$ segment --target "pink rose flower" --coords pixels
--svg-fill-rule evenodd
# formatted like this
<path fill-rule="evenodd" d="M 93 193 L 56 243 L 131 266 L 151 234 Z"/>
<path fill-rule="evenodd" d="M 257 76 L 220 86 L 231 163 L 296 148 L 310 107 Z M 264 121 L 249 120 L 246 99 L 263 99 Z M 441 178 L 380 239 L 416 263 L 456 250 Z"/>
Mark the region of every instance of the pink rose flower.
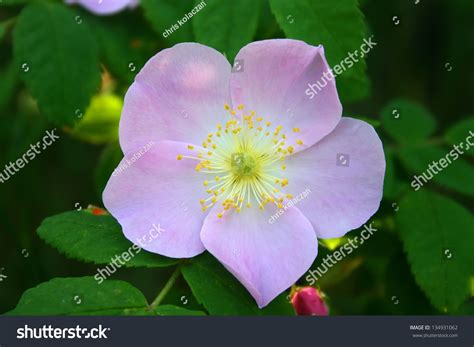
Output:
<path fill-rule="evenodd" d="M 86 9 L 91 12 L 98 15 L 111 15 L 119 12 L 126 8 L 135 8 L 138 4 L 138 0 L 64 0 L 68 4 L 78 4 Z"/>
<path fill-rule="evenodd" d="M 126 94 L 119 130 L 120 144 L 125 156 L 121 166 L 137 153 L 141 153 L 140 158 L 122 172 L 110 178 L 103 195 L 104 205 L 120 223 L 127 238 L 150 252 L 174 258 L 190 258 L 208 250 L 248 289 L 260 308 L 265 306 L 306 272 L 317 256 L 317 238 L 336 238 L 364 224 L 378 209 L 382 196 L 385 161 L 381 141 L 371 125 L 353 118 L 341 118 L 342 108 L 333 78 L 312 99 L 305 93 L 305 89 L 330 71 L 321 46 L 315 47 L 296 40 L 280 39 L 255 42 L 243 47 L 237 56 L 234 70 L 222 54 L 211 48 L 195 43 L 183 43 L 162 51 L 150 59 L 140 72 Z M 140 150 L 151 141 L 154 145 L 144 153 Z M 154 225 L 159 225 L 161 233 L 150 233 Z"/>

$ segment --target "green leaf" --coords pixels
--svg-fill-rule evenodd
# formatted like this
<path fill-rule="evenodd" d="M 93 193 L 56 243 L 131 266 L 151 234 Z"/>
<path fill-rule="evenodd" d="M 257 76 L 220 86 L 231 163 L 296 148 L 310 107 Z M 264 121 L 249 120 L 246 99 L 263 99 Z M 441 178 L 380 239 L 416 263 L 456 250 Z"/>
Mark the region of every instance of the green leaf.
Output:
<path fill-rule="evenodd" d="M 6 31 L 5 25 L 2 23 L 0 23 L 0 41 L 2 40 L 4 35 Z"/>
<path fill-rule="evenodd" d="M 403 253 L 398 253 L 391 259 L 385 272 L 381 280 L 383 281 L 385 292 L 385 296 L 389 311 L 388 314 L 395 315 L 436 315 L 437 311 L 430 303 L 426 296 L 421 289 L 416 283 L 406 259 Z"/>
<path fill-rule="evenodd" d="M 471 136 L 469 140 L 467 140 L 474 144 L 474 136 L 470 134 L 474 134 L 474 117 L 473 117 L 462 120 L 450 128 L 448 130 L 445 134 L 444 137 L 447 142 L 452 145 L 460 145 L 461 142 L 467 145 L 466 140 L 467 136 Z M 466 153 L 474 157 L 474 151 L 471 147 L 471 150 L 466 152 Z"/>
<path fill-rule="evenodd" d="M 466 195 L 473 196 L 474 194 L 474 167 L 464 160 L 460 156 L 455 150 L 445 150 L 438 147 L 421 146 L 419 147 L 409 147 L 401 148 L 398 153 L 402 163 L 408 170 L 412 176 L 411 181 L 414 182 L 416 175 L 421 183 L 429 185 L 432 180 L 435 183 Z M 425 182 L 424 178 L 430 179 Z M 445 168 L 440 164 L 444 164 Z"/>
<path fill-rule="evenodd" d="M 15 65 L 12 61 L 0 70 L 0 111 L 3 111 L 11 101 L 13 94 L 18 83 L 18 72 Z"/>
<path fill-rule="evenodd" d="M 434 306 L 441 311 L 453 311 L 463 302 L 467 299 L 470 293 L 470 278 L 474 271 L 474 253 L 471 248 L 474 243 L 474 219 L 470 212 L 453 200 L 428 191 L 410 192 L 400 203 L 400 209 L 397 215 L 397 224 L 412 271 L 418 284 L 424 291 Z"/>
<path fill-rule="evenodd" d="M 351 64 L 342 61 L 350 59 L 348 53 L 357 51 L 362 53 L 360 48 L 364 41 L 367 30 L 362 14 L 358 7 L 357 0 L 341 0 L 336 3 L 332 0 L 299 0 L 295 1 L 279 0 L 269 0 L 272 10 L 279 24 L 288 38 L 302 40 L 313 45 L 323 44 L 330 67 L 334 67 L 337 64 L 342 65 L 346 68 L 337 78 L 337 84 L 340 97 L 343 101 L 355 101 L 368 96 L 370 87 L 369 80 L 366 74 L 366 64 L 364 60 L 356 58 L 358 62 L 351 60 Z"/>
<path fill-rule="evenodd" d="M 428 111 L 421 105 L 405 100 L 393 100 L 382 110 L 381 117 L 382 125 L 385 131 L 395 140 L 401 143 L 408 144 L 417 143 L 431 135 L 436 129 L 436 121 Z"/>
<path fill-rule="evenodd" d="M 259 0 L 241 0 L 237 2 L 230 1 L 208 0 L 205 7 L 193 18 L 193 26 L 194 32 L 197 42 L 210 46 L 221 52 L 225 52 L 229 60 L 233 61 L 240 48 L 251 42 L 257 30 L 258 20 L 262 2 Z M 202 1 L 196 0 L 195 2 L 196 6 Z"/>
<path fill-rule="evenodd" d="M 77 118 L 76 110 L 85 110 L 92 96 L 99 86 L 100 80 L 100 73 L 98 51 L 95 41 L 86 23 L 79 24 L 75 19 L 76 12 L 60 4 L 40 3 L 27 6 L 21 13 L 13 31 L 14 45 L 14 57 L 21 76 L 33 95 L 37 100 L 41 111 L 47 116 L 49 120 L 57 125 L 72 125 Z"/>
<path fill-rule="evenodd" d="M 147 302 L 144 296 L 139 290 L 128 283 L 123 281 L 113 280 L 108 280 L 100 284 L 92 277 L 84 277 L 80 278 L 56 278 L 28 290 L 24 293 L 15 309 L 7 313 L 7 315 L 151 315 L 152 313 L 146 311 L 147 307 Z"/>
<path fill-rule="evenodd" d="M 255 301 L 243 286 L 213 257 L 208 252 L 195 258 L 188 264 L 182 267 L 182 273 L 197 300 L 213 315 L 294 315 L 293 309 L 286 297 L 284 293 L 278 297 L 264 309 L 259 309 Z"/>
<path fill-rule="evenodd" d="M 1 1 L 0 2 L 0 6 L 9 6 L 22 5 L 27 3 L 29 2 L 38 1 L 40 0 L 3 0 Z"/>
<path fill-rule="evenodd" d="M 147 42 L 153 42 L 154 38 L 147 27 L 138 21 L 143 21 L 142 17 L 137 18 L 128 13 L 125 18 L 122 14 L 105 18 L 92 15 L 88 15 L 85 19 L 90 26 L 99 43 L 101 59 L 114 76 L 119 78 L 124 81 L 128 85 L 132 83 L 137 73 L 144 65 L 152 52 Z M 128 26 L 122 25 L 125 19 L 127 22 Z M 146 35 L 142 32 L 145 31 Z"/>
<path fill-rule="evenodd" d="M 190 24 L 186 18 L 184 23 L 182 20 L 194 7 L 194 0 L 182 0 L 178 1 L 174 0 L 141 0 L 141 7 L 144 9 L 145 15 L 151 24 L 156 33 L 162 38 L 171 44 L 175 44 L 181 42 L 188 42 L 193 41 L 191 22 Z"/>
<path fill-rule="evenodd" d="M 384 192 L 383 196 L 387 198 L 392 198 L 397 194 L 395 193 L 396 179 L 395 170 L 393 157 L 393 153 L 387 150 L 385 150 L 386 169 L 384 179 L 384 187 L 383 185 Z"/>
<path fill-rule="evenodd" d="M 466 302 L 461 306 L 459 308 L 454 314 L 454 315 L 473 316 L 474 316 L 474 299 L 471 298 L 471 299 Z"/>
<path fill-rule="evenodd" d="M 201 311 L 189 310 L 178 306 L 170 305 L 164 305 L 156 307 L 155 311 L 158 315 L 165 316 L 205 316 L 206 314 L 207 313 Z"/>
<path fill-rule="evenodd" d="M 397 178 L 393 152 L 389 150 L 385 150 L 386 168 L 384 179 L 384 192 L 383 196 L 387 199 L 393 199 L 397 197 L 397 196 L 403 188 L 403 183 Z"/>
<path fill-rule="evenodd" d="M 97 264 L 109 264 L 112 260 L 118 256 L 121 260 L 115 262 L 118 264 L 125 263 L 124 267 L 161 267 L 173 265 L 180 261 L 177 259 L 173 259 L 150 253 L 129 242 L 122 233 L 121 227 L 115 219 L 109 215 L 94 215 L 87 211 L 72 211 L 53 216 L 44 220 L 38 230 L 39 236 L 47 243 L 54 247 L 67 256 L 76 259 Z"/>

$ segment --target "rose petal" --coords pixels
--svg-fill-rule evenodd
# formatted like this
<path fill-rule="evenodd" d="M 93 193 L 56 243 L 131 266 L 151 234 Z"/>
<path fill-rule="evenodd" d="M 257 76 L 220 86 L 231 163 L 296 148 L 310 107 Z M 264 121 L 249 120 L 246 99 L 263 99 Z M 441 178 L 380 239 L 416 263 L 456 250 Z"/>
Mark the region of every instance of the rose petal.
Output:
<path fill-rule="evenodd" d="M 262 211 L 256 208 L 244 209 L 239 213 L 232 211 L 225 213 L 223 218 L 218 218 L 217 214 L 222 210 L 222 206 L 215 206 L 205 220 L 201 235 L 201 239 L 207 250 L 217 258 L 248 290 L 255 299 L 259 307 L 265 306 L 279 294 L 298 280 L 310 267 L 317 255 L 317 241 L 315 233 L 310 223 L 297 208 L 289 208 L 277 219 L 270 224 L 271 215 L 276 213 L 276 209 L 268 206 Z"/>
<path fill-rule="evenodd" d="M 311 148 L 287 158 L 287 166 L 289 182 L 287 191 L 293 194 L 296 200 L 300 194 L 310 189 L 309 195 L 300 201 L 296 205 L 312 223 L 319 238 L 334 238 L 339 237 L 363 224 L 378 210 L 383 191 L 383 181 L 385 169 L 385 160 L 381 141 L 372 126 L 365 122 L 356 119 L 344 117 L 333 132 Z"/>
<path fill-rule="evenodd" d="M 316 95 L 311 99 L 306 92 L 309 83 L 313 84 L 320 80 L 325 72 L 327 76 L 332 77 L 322 47 L 311 46 L 301 41 L 284 39 L 253 42 L 242 48 L 238 54 L 235 61 L 241 65 L 240 71 L 232 73 L 231 82 L 231 91 L 234 104 L 244 104 L 245 108 L 249 108 L 256 111 L 257 115 L 262 117 L 276 125 L 282 125 L 283 131 L 288 137 L 287 143 L 293 145 L 301 139 L 304 145 L 295 147 L 295 151 L 309 147 L 333 130 L 341 118 L 342 108 L 333 79 Z M 299 128 L 300 132 L 294 133 L 292 128 Z"/>
<path fill-rule="evenodd" d="M 176 160 L 177 155 L 191 152 L 184 143 L 166 141 L 154 143 L 148 151 L 136 152 L 135 157 L 140 157 L 132 163 L 134 154 L 127 155 L 113 174 L 108 183 L 103 194 L 104 205 L 118 221 L 122 225 L 125 236 L 134 243 L 151 252 L 175 258 L 192 257 L 202 252 L 204 248 L 200 240 L 200 232 L 206 213 L 202 212 L 199 200 L 205 194 L 203 183 L 207 175 L 200 172 L 195 171 L 196 162 L 188 159 Z"/>
<path fill-rule="evenodd" d="M 230 65 L 224 56 L 217 51 L 206 46 L 194 43 L 183 43 L 162 51 L 150 59 L 139 73 L 126 95 L 120 125 L 120 144 L 125 153 L 141 146 L 148 141 L 156 141 L 169 140 L 196 143 L 200 143 L 205 140 L 209 131 L 215 128 L 217 124 L 225 122 L 228 116 L 224 109 L 224 103 L 230 103 L 229 81 L 230 77 Z"/>
<path fill-rule="evenodd" d="M 65 0 L 66 3 L 71 4 L 79 4 L 91 12 L 100 15 L 108 15 L 117 13 L 126 8 L 132 8 L 138 6 L 138 0 Z"/>

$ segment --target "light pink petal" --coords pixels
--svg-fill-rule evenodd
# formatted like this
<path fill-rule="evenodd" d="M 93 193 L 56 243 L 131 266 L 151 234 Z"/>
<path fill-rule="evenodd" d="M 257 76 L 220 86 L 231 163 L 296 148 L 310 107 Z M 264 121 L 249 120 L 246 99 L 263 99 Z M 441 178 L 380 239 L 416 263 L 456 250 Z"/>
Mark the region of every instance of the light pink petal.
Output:
<path fill-rule="evenodd" d="M 206 174 L 195 171 L 195 162 L 191 160 L 176 160 L 177 155 L 189 152 L 184 143 L 166 141 L 153 144 L 149 150 L 130 154 L 126 156 L 110 179 L 103 194 L 104 205 L 122 226 L 125 236 L 134 243 L 149 251 L 166 256 L 178 258 L 194 257 L 205 249 L 200 240 L 200 231 L 206 214 L 202 212 L 199 200 L 204 195 L 203 184 Z M 157 237 L 149 238 L 150 230 L 152 235 Z M 134 154 L 137 159 L 133 160 Z"/>
<path fill-rule="evenodd" d="M 264 211 L 254 208 L 245 208 L 239 213 L 234 211 L 224 214 L 224 218 L 219 218 L 215 215 L 222 210 L 222 206 L 215 206 L 205 220 L 201 235 L 201 239 L 207 250 L 217 258 L 248 290 L 255 299 L 259 307 L 265 306 L 279 294 L 298 280 L 310 267 L 317 255 L 317 239 L 313 228 L 309 222 L 297 208 L 289 208 L 276 220 L 270 223 L 270 218 L 277 210 L 268 205 Z"/>
<path fill-rule="evenodd" d="M 333 130 L 341 118 L 342 110 L 335 84 L 329 69 L 322 46 L 311 46 L 301 41 L 285 39 L 278 39 L 255 42 L 251 43 L 241 49 L 236 58 L 231 79 L 231 91 L 234 104 L 243 104 L 245 108 L 255 110 L 258 115 L 276 125 L 282 125 L 283 131 L 288 137 L 287 144 L 294 144 L 296 140 L 303 140 L 303 146 L 295 146 L 296 151 L 309 147 Z M 308 84 L 313 84 L 324 77 L 324 72 L 331 79 L 323 89 L 312 98 L 307 94 Z M 292 130 L 299 127 L 301 132 L 295 134 Z"/>
<path fill-rule="evenodd" d="M 194 43 L 182 43 L 162 51 L 150 59 L 137 76 L 135 81 L 126 93 L 120 126 L 120 144 L 125 153 L 141 146 L 148 141 L 154 141 L 169 140 L 196 143 L 200 143 L 205 140 L 208 133 L 219 123 L 224 123 L 228 116 L 224 109 L 224 103 L 230 103 L 229 81 L 231 67 L 225 57 L 217 51 L 206 46 Z"/>
<path fill-rule="evenodd" d="M 132 8 L 138 6 L 138 0 L 65 0 L 66 3 L 71 4 L 79 4 L 91 12 L 100 15 L 109 15 L 117 13 L 126 8 Z"/>
<path fill-rule="evenodd" d="M 372 126 L 365 122 L 351 118 L 344 117 L 332 133 L 310 148 L 287 158 L 287 166 L 289 182 L 287 192 L 293 194 L 296 199 L 305 191 L 307 196 L 299 201 L 296 205 L 312 223 L 319 238 L 332 238 L 339 237 L 352 230 L 361 226 L 378 210 L 383 191 L 383 181 L 385 169 L 385 160 L 381 141 Z"/>

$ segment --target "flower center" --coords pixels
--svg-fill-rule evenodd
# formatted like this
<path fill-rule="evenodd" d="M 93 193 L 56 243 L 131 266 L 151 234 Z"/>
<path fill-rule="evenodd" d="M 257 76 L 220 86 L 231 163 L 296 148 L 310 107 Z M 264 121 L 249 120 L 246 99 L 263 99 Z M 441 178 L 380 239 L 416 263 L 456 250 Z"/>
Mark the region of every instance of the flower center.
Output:
<path fill-rule="evenodd" d="M 254 204 L 263 210 L 266 204 L 271 203 L 282 209 L 285 198 L 291 199 L 292 195 L 280 191 L 290 183 L 285 176 L 286 166 L 284 162 L 285 157 L 294 153 L 294 146 L 286 144 L 287 137 L 282 131 L 281 124 L 272 129 L 270 122 L 264 121 L 262 117 L 257 117 L 254 111 L 246 114 L 242 105 L 238 105 L 238 113 L 226 104 L 225 109 L 229 112 L 230 118 L 224 125 L 218 124 L 215 132 L 211 132 L 203 142 L 202 148 L 197 149 L 192 145 L 188 145 L 188 149 L 194 152 L 194 155 L 178 155 L 177 160 L 188 159 L 197 160 L 196 170 L 208 174 L 209 179 L 203 182 L 207 196 L 199 200 L 203 211 L 216 204 L 220 204 L 223 210 L 217 215 L 221 217 L 232 208 L 239 212 L 244 205 L 250 209 Z M 304 143 L 297 139 L 296 144 L 300 145 Z M 294 128 L 293 132 L 300 132 L 299 128 Z"/>
<path fill-rule="evenodd" d="M 241 179 L 245 177 L 249 177 L 256 176 L 259 171 L 259 167 L 258 163 L 252 154 L 242 152 L 238 153 L 233 153 L 231 156 L 231 170 L 234 175 L 237 179 Z"/>

